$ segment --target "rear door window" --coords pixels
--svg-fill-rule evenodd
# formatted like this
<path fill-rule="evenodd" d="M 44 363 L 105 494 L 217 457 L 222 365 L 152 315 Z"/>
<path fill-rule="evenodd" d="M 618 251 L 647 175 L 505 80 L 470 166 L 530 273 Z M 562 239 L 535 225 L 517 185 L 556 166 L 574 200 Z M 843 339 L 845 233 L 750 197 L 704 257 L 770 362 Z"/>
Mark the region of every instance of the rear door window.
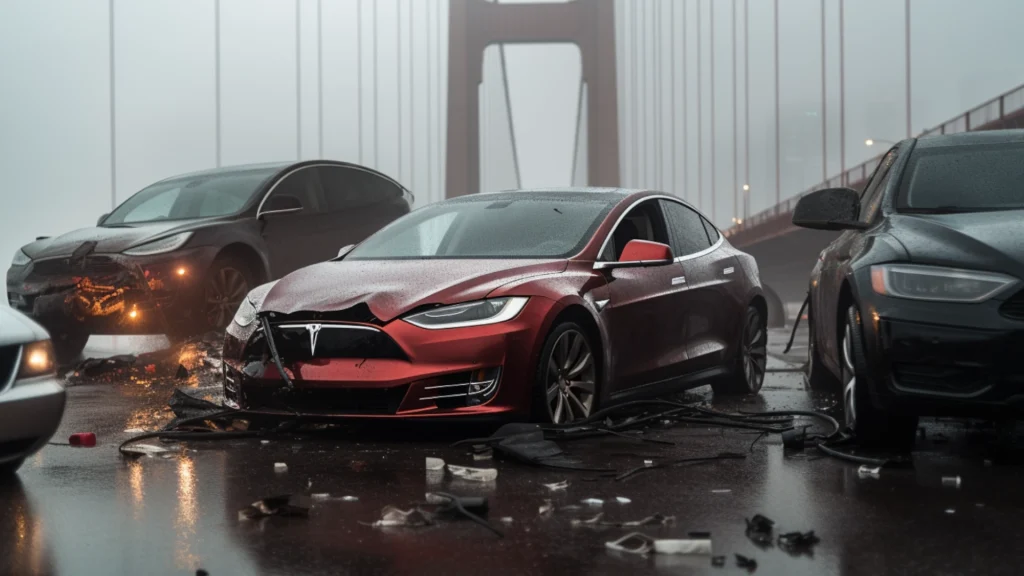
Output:
<path fill-rule="evenodd" d="M 402 189 L 390 180 L 374 173 L 359 168 L 339 166 L 322 166 L 318 168 L 326 202 L 326 211 L 331 212 L 338 212 L 366 207 L 375 204 L 390 202 L 402 196 Z"/>
<path fill-rule="evenodd" d="M 711 244 L 705 225 L 704 219 L 694 210 L 678 202 L 662 199 L 661 205 L 670 229 L 673 253 L 677 257 L 690 255 L 709 248 Z"/>
<path fill-rule="evenodd" d="M 289 174 L 274 187 L 270 197 L 281 195 L 293 196 L 299 200 L 303 208 L 300 214 L 307 215 L 316 213 L 320 211 L 320 203 L 318 199 L 319 184 L 315 170 L 311 168 L 303 168 Z"/>

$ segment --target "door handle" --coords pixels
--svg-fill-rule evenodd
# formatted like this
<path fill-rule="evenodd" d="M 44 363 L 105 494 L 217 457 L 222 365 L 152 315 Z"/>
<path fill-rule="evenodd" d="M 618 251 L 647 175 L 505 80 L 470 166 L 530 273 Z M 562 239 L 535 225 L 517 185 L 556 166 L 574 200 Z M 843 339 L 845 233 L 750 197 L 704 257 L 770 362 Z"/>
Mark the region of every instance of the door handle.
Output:
<path fill-rule="evenodd" d="M 734 273 L 734 267 L 726 267 L 723 271 L 723 275 L 730 275 Z"/>
<path fill-rule="evenodd" d="M 686 280 L 684 276 L 679 276 L 681 277 L 675 277 L 671 279 L 671 285 L 674 286 L 681 285 L 686 283 Z"/>

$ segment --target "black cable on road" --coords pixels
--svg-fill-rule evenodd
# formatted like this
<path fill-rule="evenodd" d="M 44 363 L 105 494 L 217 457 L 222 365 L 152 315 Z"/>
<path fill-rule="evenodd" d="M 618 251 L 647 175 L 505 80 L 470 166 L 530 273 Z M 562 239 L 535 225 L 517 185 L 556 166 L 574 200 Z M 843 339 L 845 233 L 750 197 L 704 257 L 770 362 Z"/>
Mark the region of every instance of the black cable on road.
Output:
<path fill-rule="evenodd" d="M 795 338 L 795 334 L 803 315 L 803 313 L 810 301 L 810 292 L 808 292 L 795 320 L 791 335 L 786 347 L 783 352 L 783 354 L 789 353 Z"/>

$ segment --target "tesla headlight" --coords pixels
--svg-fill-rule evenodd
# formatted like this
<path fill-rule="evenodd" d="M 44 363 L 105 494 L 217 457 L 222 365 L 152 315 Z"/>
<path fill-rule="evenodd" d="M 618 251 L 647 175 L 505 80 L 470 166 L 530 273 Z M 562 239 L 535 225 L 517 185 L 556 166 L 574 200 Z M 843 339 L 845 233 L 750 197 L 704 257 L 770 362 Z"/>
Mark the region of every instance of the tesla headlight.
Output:
<path fill-rule="evenodd" d="M 52 345 L 51 340 L 43 340 L 28 344 L 23 347 L 21 363 L 18 374 L 18 379 L 29 378 L 46 375 L 54 373 L 56 369 L 55 356 Z"/>
<path fill-rule="evenodd" d="M 895 264 L 871 266 L 871 281 L 873 290 L 879 294 L 895 297 L 920 300 L 970 303 L 976 303 L 986 300 L 1007 287 L 1018 282 L 1016 278 L 998 273 L 930 266 Z"/>
<path fill-rule="evenodd" d="M 179 249 L 188 241 L 193 232 L 183 232 L 128 249 L 123 252 L 125 255 L 138 256 L 142 256 L 158 254 L 169 252 Z"/>
<path fill-rule="evenodd" d="M 486 325 L 499 323 L 513 319 L 523 308 L 529 299 L 525 297 L 505 297 L 478 301 L 462 304 L 446 306 L 411 315 L 404 320 L 416 326 L 427 329 L 443 329 Z"/>
<path fill-rule="evenodd" d="M 249 296 L 246 296 L 242 301 L 234 317 L 233 321 L 240 326 L 244 327 L 248 326 L 254 322 L 257 316 L 257 309 L 254 303 L 251 301 Z"/>
<path fill-rule="evenodd" d="M 31 258 L 22 250 L 20 249 L 16 251 L 12 260 L 12 266 L 23 266 L 28 264 L 31 262 Z"/>

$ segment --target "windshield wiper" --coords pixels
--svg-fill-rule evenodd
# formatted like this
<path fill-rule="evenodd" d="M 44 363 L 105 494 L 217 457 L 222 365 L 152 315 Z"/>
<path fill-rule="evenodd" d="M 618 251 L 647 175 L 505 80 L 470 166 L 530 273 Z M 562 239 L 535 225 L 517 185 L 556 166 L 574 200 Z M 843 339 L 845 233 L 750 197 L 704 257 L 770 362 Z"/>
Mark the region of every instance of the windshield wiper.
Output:
<path fill-rule="evenodd" d="M 133 226 L 129 224 L 125 224 L 121 223 L 122 224 L 104 224 L 99 227 L 116 228 L 129 228 L 133 227 Z"/>

